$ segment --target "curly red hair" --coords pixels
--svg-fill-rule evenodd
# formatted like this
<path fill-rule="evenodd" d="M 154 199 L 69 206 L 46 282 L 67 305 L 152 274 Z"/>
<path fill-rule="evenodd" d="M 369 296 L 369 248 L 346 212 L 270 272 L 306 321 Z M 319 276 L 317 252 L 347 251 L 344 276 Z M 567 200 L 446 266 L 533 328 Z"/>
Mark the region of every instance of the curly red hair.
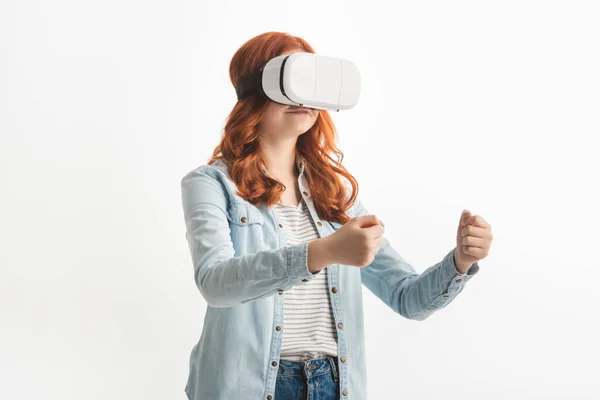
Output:
<path fill-rule="evenodd" d="M 218 159 L 223 159 L 229 166 L 230 175 L 237 187 L 239 196 L 257 206 L 263 201 L 268 207 L 279 201 L 286 187 L 282 182 L 262 172 L 263 161 L 258 148 L 258 125 L 268 106 L 267 100 L 262 96 L 249 95 L 239 100 L 235 105 L 227 118 L 220 143 L 215 149 L 207 164 L 212 164 Z M 310 189 L 316 211 L 321 219 L 345 224 L 351 218 L 345 213 L 354 202 L 358 194 L 358 182 L 341 164 L 344 154 L 336 145 L 335 127 L 328 111 L 320 110 L 315 124 L 305 133 L 298 137 L 295 153 L 304 159 L 306 176 Z M 266 32 L 248 40 L 237 51 L 232 58 L 229 70 L 230 78 L 235 88 L 239 77 L 257 71 L 270 59 L 289 51 L 299 50 L 314 53 L 313 48 L 303 39 L 283 32 Z M 351 187 L 351 194 L 347 195 L 347 187 L 340 176 L 346 179 Z M 337 160 L 332 158 L 331 154 L 337 155 Z"/>

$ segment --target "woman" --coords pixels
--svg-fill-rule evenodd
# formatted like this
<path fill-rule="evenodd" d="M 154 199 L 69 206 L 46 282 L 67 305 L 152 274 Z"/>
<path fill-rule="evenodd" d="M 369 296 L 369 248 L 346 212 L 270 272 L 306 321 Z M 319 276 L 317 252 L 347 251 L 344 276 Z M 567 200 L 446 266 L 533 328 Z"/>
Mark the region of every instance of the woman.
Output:
<path fill-rule="evenodd" d="M 348 399 L 363 400 L 367 398 L 362 297 L 362 284 L 400 315 L 413 320 L 423 320 L 452 301 L 479 268 L 476 262 L 487 249 L 489 230 L 481 217 L 468 215 L 461 219 L 460 229 L 479 238 L 471 254 L 462 245 L 449 251 L 441 261 L 420 274 L 395 251 L 385 237 L 383 223 L 367 211 L 357 196 L 358 183 L 331 154 L 343 155 L 336 147 L 334 126 L 328 112 L 276 103 L 257 93 L 238 100 L 227 120 L 221 141 L 209 162 L 187 173 L 181 183 L 186 233 L 193 261 L 195 281 L 207 305 L 202 333 L 190 356 L 190 369 L 185 391 L 189 399 Z M 246 41 L 234 55 L 230 65 L 230 78 L 235 87 L 239 77 L 253 73 L 273 57 L 300 51 L 314 53 L 313 48 L 303 39 L 283 33 L 269 32 Z M 456 240 L 466 243 L 459 232 Z"/>

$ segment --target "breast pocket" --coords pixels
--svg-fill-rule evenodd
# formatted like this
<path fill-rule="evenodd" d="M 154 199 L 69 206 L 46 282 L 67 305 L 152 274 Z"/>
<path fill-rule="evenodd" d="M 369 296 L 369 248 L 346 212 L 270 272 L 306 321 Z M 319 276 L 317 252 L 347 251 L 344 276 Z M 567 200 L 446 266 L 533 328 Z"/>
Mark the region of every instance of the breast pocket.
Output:
<path fill-rule="evenodd" d="M 265 231 L 264 228 L 266 224 L 265 218 L 257 208 L 245 203 L 235 203 L 228 209 L 227 216 L 230 223 L 231 235 L 235 250 L 236 256 L 245 254 L 254 253 L 263 249 Z M 242 301 L 242 303 L 246 303 L 272 296 L 277 292 L 273 291 Z"/>
<path fill-rule="evenodd" d="M 245 227 L 253 224 L 257 224 L 262 225 L 264 222 L 264 218 L 261 212 L 255 207 L 251 207 L 245 203 L 235 203 L 228 208 L 227 216 L 230 222 L 238 226 L 243 226 Z"/>
<path fill-rule="evenodd" d="M 263 238 L 264 232 L 263 228 L 265 223 L 264 216 L 257 208 L 245 203 L 234 203 L 229 208 L 227 212 L 227 217 L 229 221 L 231 233 L 231 238 L 235 248 L 236 256 L 258 251 L 262 248 Z"/>

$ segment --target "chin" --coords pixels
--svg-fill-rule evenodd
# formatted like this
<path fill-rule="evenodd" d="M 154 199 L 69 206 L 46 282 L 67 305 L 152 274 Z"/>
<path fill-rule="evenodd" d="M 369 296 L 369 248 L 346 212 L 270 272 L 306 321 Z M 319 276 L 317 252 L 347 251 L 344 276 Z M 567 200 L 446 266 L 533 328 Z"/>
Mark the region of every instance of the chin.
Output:
<path fill-rule="evenodd" d="M 279 129 L 280 134 L 287 131 L 286 135 L 293 136 L 298 136 L 305 133 L 311 129 L 315 124 L 316 120 L 312 121 L 307 120 L 303 121 L 296 121 L 295 123 L 287 124 L 283 126 Z"/>
<path fill-rule="evenodd" d="M 317 120 L 309 122 L 305 121 L 302 123 L 300 123 L 300 122 L 296 125 L 295 130 L 299 131 L 300 134 L 307 132 L 309 130 L 315 125 L 316 121 Z"/>

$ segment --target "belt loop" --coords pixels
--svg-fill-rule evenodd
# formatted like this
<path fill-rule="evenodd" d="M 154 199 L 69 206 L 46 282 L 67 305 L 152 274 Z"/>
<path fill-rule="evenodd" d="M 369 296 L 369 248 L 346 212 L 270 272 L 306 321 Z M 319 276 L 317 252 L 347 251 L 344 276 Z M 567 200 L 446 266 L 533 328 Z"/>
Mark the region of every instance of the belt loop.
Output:
<path fill-rule="evenodd" d="M 334 357 L 329 356 L 328 359 L 331 366 L 332 375 L 335 382 L 339 382 L 336 362 L 337 357 L 334 358 Z"/>
<path fill-rule="evenodd" d="M 307 381 L 308 379 L 307 367 L 307 363 L 306 362 L 302 362 L 299 364 L 302 370 L 303 376 L 304 376 L 304 380 Z"/>

